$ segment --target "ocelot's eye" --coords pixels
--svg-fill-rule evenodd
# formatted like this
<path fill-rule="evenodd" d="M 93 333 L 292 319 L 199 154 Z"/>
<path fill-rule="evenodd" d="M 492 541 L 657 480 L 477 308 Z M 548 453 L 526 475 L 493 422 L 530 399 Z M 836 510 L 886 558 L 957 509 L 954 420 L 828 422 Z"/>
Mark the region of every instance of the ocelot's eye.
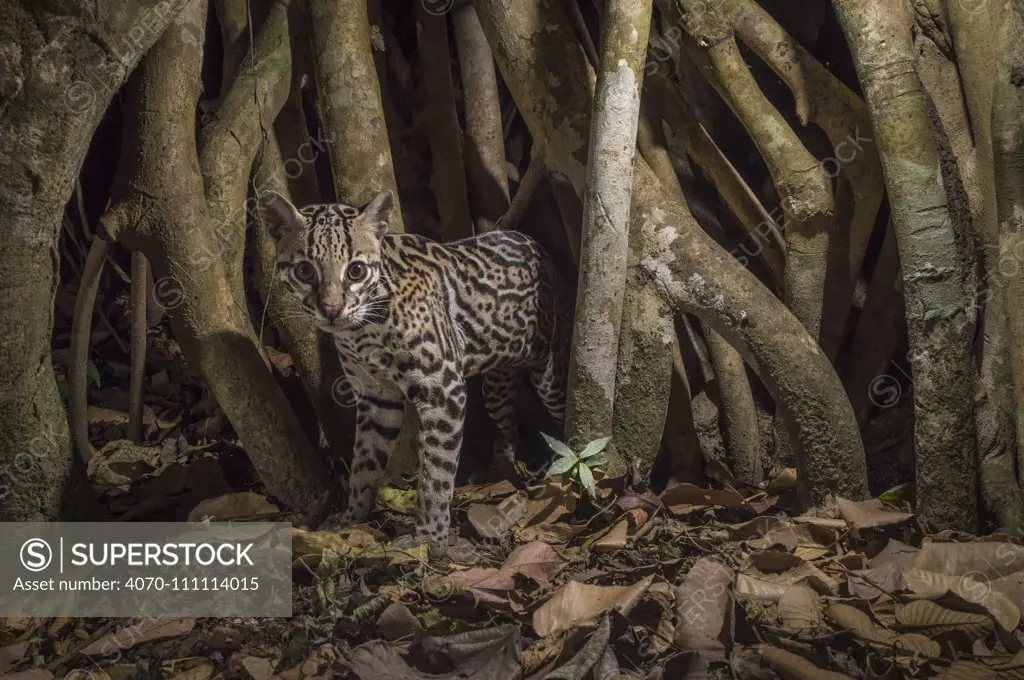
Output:
<path fill-rule="evenodd" d="M 361 262 L 358 261 L 350 263 L 345 274 L 350 281 L 357 282 L 363 280 L 366 276 L 368 271 L 366 265 Z"/>
<path fill-rule="evenodd" d="M 297 264 L 293 269 L 293 274 L 296 280 L 307 285 L 311 285 L 316 282 L 317 275 L 314 266 L 308 262 L 304 261 Z"/>

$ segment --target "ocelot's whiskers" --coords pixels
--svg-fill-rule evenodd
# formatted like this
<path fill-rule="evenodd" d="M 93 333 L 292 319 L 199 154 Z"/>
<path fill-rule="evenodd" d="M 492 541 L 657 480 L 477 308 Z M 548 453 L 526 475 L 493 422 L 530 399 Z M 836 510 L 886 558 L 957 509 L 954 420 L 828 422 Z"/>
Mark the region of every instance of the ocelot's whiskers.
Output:
<path fill-rule="evenodd" d="M 356 309 L 353 315 L 358 325 L 363 326 L 373 323 L 382 323 L 386 318 L 388 307 L 390 303 L 390 295 L 383 295 L 366 302 Z"/>

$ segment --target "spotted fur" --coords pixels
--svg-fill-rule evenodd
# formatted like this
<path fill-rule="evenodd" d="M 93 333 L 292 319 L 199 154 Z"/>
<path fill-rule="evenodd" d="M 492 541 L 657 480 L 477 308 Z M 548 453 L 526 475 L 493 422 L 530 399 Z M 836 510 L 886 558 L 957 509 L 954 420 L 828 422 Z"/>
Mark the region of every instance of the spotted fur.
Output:
<path fill-rule="evenodd" d="M 357 432 L 344 523 L 363 521 L 369 515 L 390 451 L 402 427 L 404 401 L 413 403 L 421 424 L 417 442 L 419 473 L 417 493 L 416 539 L 436 541 L 447 536 L 465 416 L 467 377 L 482 374 L 484 403 L 498 430 L 494 455 L 513 462 L 518 438 L 514 402 L 523 372 L 559 426 L 564 418 L 566 367 L 572 320 L 549 258 L 532 238 L 514 231 L 493 232 L 443 245 L 420 236 L 386 233 L 393 203 L 391 191 L 385 191 L 361 209 L 342 204 L 312 205 L 298 210 L 278 194 L 267 194 L 260 201 L 261 218 L 276 243 L 278 276 L 323 331 L 332 335 L 357 397 Z"/>

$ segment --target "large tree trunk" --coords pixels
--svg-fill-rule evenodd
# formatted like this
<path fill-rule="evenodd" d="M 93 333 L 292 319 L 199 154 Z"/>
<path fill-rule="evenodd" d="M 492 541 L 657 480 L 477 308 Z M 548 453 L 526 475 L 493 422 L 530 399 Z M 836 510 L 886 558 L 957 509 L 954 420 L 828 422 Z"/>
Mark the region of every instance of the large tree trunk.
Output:
<path fill-rule="evenodd" d="M 0 291 L 5 302 L 0 308 L 0 326 L 5 330 L 0 363 L 0 381 L 5 387 L 0 406 L 0 471 L 0 519 L 7 522 L 55 519 L 70 483 L 73 457 L 64 408 L 58 392 L 50 357 L 54 298 L 58 280 L 58 234 L 64 207 L 70 197 L 90 140 L 110 101 L 139 60 L 183 6 L 185 0 L 152 0 L 61 4 L 59 11 L 47 3 L 6 0 L 0 3 L 0 43 L 11 49 L 0 63 L 0 150 L 0 212 L 5 223 L 0 230 L 0 249 L 4 254 L 0 271 Z"/>
<path fill-rule="evenodd" d="M 720 421 L 727 459 L 731 471 L 739 479 L 753 485 L 760 483 L 763 471 L 760 453 L 760 438 L 756 410 L 744 363 L 738 351 L 712 329 L 706 325 L 703 330 L 713 367 L 722 409 Z M 649 105 L 645 105 L 638 131 L 638 147 L 645 160 L 658 178 L 663 189 L 681 205 L 689 205 L 665 145 L 661 118 Z M 685 409 L 687 414 L 678 414 L 690 419 L 692 428 L 692 406 L 688 391 L 674 385 L 670 393 L 676 397 L 676 409 Z M 679 376 L 682 381 L 687 380 L 684 374 Z"/>
<path fill-rule="evenodd" d="M 1000 24 L 998 59 L 993 97 L 992 140 L 999 237 L 999 260 L 997 268 L 1003 288 L 1003 300 L 1007 314 L 1008 340 L 1017 416 L 1017 467 L 1024 463 L 1024 395 L 1024 86 L 1024 59 L 1021 55 L 1021 46 L 1024 39 L 1024 9 L 1019 2 L 1003 2 L 1002 16 L 1006 18 Z"/>
<path fill-rule="evenodd" d="M 373 60 L 366 0 L 311 0 L 308 5 L 317 89 L 317 104 L 327 133 L 336 197 L 340 201 L 359 206 L 369 202 L 381 189 L 390 188 L 394 192 L 395 208 L 390 226 L 392 231 L 405 231 L 383 110 L 381 90 Z"/>
<path fill-rule="evenodd" d="M 566 406 L 566 437 L 570 446 L 580 448 L 593 439 L 611 435 L 616 384 L 617 354 L 625 291 L 628 248 L 627 234 L 632 182 L 632 161 L 635 152 L 643 63 L 646 53 L 651 11 L 651 0 L 628 0 L 609 5 L 604 20 L 603 48 L 597 76 L 597 88 L 591 120 L 586 182 L 583 194 L 583 229 L 580 252 L 579 277 Z"/>
<path fill-rule="evenodd" d="M 910 13 L 904 3 L 897 0 L 850 1 L 834 0 L 837 15 L 845 33 L 872 116 L 874 132 L 883 165 L 902 268 L 914 387 L 917 510 L 923 517 L 941 528 L 977 530 L 978 467 L 973 416 L 973 378 L 970 349 L 974 328 L 975 308 L 966 288 L 967 278 L 958 249 L 941 175 L 938 155 L 919 78 L 911 66 L 914 61 Z"/>

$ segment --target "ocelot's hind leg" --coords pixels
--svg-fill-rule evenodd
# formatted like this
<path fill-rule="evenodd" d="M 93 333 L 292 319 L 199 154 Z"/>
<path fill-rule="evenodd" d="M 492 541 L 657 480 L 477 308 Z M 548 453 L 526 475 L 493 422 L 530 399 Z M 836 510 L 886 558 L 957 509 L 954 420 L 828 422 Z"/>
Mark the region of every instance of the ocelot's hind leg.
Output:
<path fill-rule="evenodd" d="M 560 429 L 564 427 L 567 380 L 567 364 L 565 360 L 568 349 L 556 348 L 549 357 L 543 368 L 534 369 L 530 373 L 530 380 L 540 400 L 544 405 L 555 422 Z"/>
<path fill-rule="evenodd" d="M 486 410 L 498 429 L 493 448 L 495 462 L 502 466 L 507 463 L 513 470 L 518 440 L 518 424 L 515 411 L 515 405 L 520 375 L 519 369 L 496 369 L 483 374 L 482 379 L 482 391 Z"/>
<path fill-rule="evenodd" d="M 385 472 L 388 458 L 402 427 L 404 406 L 402 392 L 380 389 L 372 393 L 363 394 L 357 404 L 355 443 L 349 485 L 348 504 L 341 518 L 341 523 L 346 526 L 366 520 L 372 510 L 378 485 Z"/>

